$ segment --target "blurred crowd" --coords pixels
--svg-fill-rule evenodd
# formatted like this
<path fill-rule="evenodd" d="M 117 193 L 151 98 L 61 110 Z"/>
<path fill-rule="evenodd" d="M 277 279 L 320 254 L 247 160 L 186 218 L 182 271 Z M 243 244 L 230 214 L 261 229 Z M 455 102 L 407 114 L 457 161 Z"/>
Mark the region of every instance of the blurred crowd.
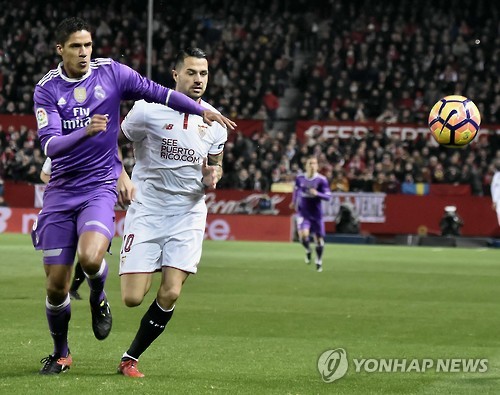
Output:
<path fill-rule="evenodd" d="M 303 167 L 304 158 L 312 153 L 318 155 L 321 171 L 330 179 L 332 190 L 400 192 L 403 182 L 468 184 L 475 195 L 488 194 L 497 150 L 496 136 L 477 141 L 465 150 L 449 150 L 437 147 L 426 140 L 406 141 L 376 133 L 365 139 L 331 139 L 327 141 L 309 136 L 307 141 L 298 142 L 293 130 L 281 130 L 276 121 L 281 99 L 288 88 L 298 88 L 297 109 L 291 119 L 319 120 L 374 121 L 388 124 L 398 122 L 425 126 L 429 109 L 440 97 L 450 94 L 461 94 L 472 98 L 481 111 L 484 124 L 500 124 L 500 41 L 499 6 L 484 0 L 455 2 L 422 0 L 416 8 L 410 0 L 380 3 L 363 0 L 320 0 L 316 2 L 273 0 L 242 3 L 225 0 L 213 1 L 170 2 L 156 0 L 155 4 L 151 78 L 172 88 L 171 70 L 177 50 L 187 46 L 202 47 L 209 55 L 211 77 L 205 99 L 232 119 L 259 119 L 265 121 L 263 129 L 250 137 L 238 132 L 232 134 L 225 150 L 224 177 L 218 187 L 268 191 L 275 182 L 291 182 Z M 146 75 L 147 8 L 145 3 L 128 0 L 84 3 L 47 1 L 41 2 L 21 0 L 15 3 L 0 1 L 0 114 L 32 114 L 32 88 L 48 70 L 55 68 L 60 59 L 55 55 L 53 33 L 58 22 L 67 16 L 78 15 L 88 20 L 95 28 L 93 57 L 112 57 Z M 24 128 L 15 131 L 8 125 L 0 125 L 0 193 L 2 178 L 37 182 L 43 159 L 35 131 Z M 123 147 L 124 165 L 131 172 L 134 162 L 131 146 Z M 123 102 L 122 115 L 126 114 L 132 103 Z"/>
<path fill-rule="evenodd" d="M 331 12 L 314 22 L 316 35 L 307 44 L 312 55 L 303 65 L 297 83 L 303 95 L 299 117 L 303 119 L 330 120 L 350 120 L 363 121 L 371 119 L 386 123 L 405 122 L 425 124 L 430 108 L 443 96 L 457 94 L 471 98 L 477 105 L 484 119 L 489 123 L 500 123 L 500 29 L 498 5 L 482 0 L 429 1 L 424 0 L 417 3 L 407 0 L 397 2 L 333 1 Z"/>
<path fill-rule="evenodd" d="M 489 195 L 491 180 L 495 171 L 493 160 L 490 156 L 491 146 L 487 138 L 481 138 L 472 146 L 464 150 L 452 150 L 440 147 L 429 140 L 404 141 L 397 137 L 388 138 L 384 133 L 370 135 L 367 139 L 327 139 L 308 137 L 306 142 L 299 144 L 294 137 L 278 131 L 273 138 L 267 133 L 257 133 L 251 137 L 246 137 L 240 133 L 226 146 L 224 168 L 227 174 L 221 182 L 221 188 L 252 189 L 267 191 L 273 183 L 293 182 L 296 175 L 303 171 L 306 158 L 310 155 L 315 155 L 318 159 L 320 172 L 328 178 L 332 190 L 342 192 L 371 192 L 402 193 L 402 184 L 429 183 L 437 184 L 468 185 L 473 196 Z M 500 158 L 500 151 L 498 151 L 496 157 Z"/>

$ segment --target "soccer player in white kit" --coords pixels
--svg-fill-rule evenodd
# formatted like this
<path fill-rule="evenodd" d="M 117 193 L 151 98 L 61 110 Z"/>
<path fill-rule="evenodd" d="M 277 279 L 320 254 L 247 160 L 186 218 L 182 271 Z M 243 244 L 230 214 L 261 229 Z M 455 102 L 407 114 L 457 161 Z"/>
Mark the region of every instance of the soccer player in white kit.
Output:
<path fill-rule="evenodd" d="M 117 372 L 130 377 L 144 377 L 137 367 L 138 358 L 162 332 L 172 315 L 183 284 L 191 272 L 196 274 L 202 251 L 207 211 L 205 200 L 205 188 L 214 188 L 222 175 L 223 148 L 227 139 L 227 129 L 217 123 L 205 124 L 202 117 L 178 112 L 150 102 L 137 101 L 122 123 L 122 130 L 125 137 L 133 143 L 136 162 L 132 175 L 132 181 L 136 187 L 135 196 L 126 214 L 120 260 L 120 270 L 122 301 L 129 307 L 139 306 L 150 289 L 153 273 L 161 271 L 162 279 L 155 299 L 143 317 L 136 335 L 129 348 L 123 355 Z M 173 77 L 176 83 L 175 90 L 185 94 L 212 111 L 217 111 L 201 99 L 208 83 L 208 63 L 205 53 L 200 48 L 188 48 L 177 55 Z"/>
<path fill-rule="evenodd" d="M 495 159 L 495 172 L 491 182 L 490 190 L 493 204 L 493 209 L 496 211 L 498 224 L 500 225 L 500 159 Z"/>

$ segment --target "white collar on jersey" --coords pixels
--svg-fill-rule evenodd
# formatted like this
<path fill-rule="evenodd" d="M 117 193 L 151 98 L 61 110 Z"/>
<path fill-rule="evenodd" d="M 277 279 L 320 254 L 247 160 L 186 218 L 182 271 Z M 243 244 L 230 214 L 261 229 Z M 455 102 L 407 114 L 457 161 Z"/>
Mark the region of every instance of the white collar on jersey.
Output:
<path fill-rule="evenodd" d="M 91 73 L 92 68 L 90 66 L 88 70 L 82 77 L 78 78 L 71 78 L 67 76 L 62 66 L 64 62 L 60 62 L 58 65 L 58 70 L 59 74 L 63 80 L 70 82 L 78 82 L 83 80 L 87 78 Z"/>
<path fill-rule="evenodd" d="M 304 173 L 306 179 L 311 180 L 318 176 L 318 174 L 320 173 L 316 172 L 311 176 L 313 177 L 308 177 L 307 173 Z"/>

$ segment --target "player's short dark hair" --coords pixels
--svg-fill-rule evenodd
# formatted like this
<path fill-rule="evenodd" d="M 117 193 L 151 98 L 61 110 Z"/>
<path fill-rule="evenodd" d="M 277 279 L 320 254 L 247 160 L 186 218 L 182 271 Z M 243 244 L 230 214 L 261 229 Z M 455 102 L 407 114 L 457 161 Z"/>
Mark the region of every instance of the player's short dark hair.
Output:
<path fill-rule="evenodd" d="M 195 47 L 189 47 L 187 48 L 179 51 L 176 56 L 174 69 L 182 68 L 181 67 L 184 62 L 184 59 L 188 57 L 194 57 L 202 59 L 207 59 L 207 55 L 206 54 L 202 49 Z"/>
<path fill-rule="evenodd" d="M 78 31 L 85 30 L 90 32 L 91 27 L 86 21 L 78 17 L 70 17 L 63 20 L 56 28 L 55 33 L 56 44 L 60 44 L 63 45 L 68 39 L 70 35 Z"/>

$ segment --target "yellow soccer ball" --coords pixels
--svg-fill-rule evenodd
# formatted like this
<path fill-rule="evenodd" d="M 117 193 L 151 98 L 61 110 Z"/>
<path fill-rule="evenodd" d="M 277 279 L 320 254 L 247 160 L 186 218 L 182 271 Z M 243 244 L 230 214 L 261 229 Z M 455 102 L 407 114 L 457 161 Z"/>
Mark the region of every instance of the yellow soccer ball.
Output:
<path fill-rule="evenodd" d="M 480 128 L 481 118 L 478 108 L 471 100 L 463 96 L 457 95 L 450 95 L 439 100 L 431 109 L 428 120 L 430 131 L 434 139 L 442 146 L 453 148 L 459 148 L 468 145 L 476 136 Z"/>

